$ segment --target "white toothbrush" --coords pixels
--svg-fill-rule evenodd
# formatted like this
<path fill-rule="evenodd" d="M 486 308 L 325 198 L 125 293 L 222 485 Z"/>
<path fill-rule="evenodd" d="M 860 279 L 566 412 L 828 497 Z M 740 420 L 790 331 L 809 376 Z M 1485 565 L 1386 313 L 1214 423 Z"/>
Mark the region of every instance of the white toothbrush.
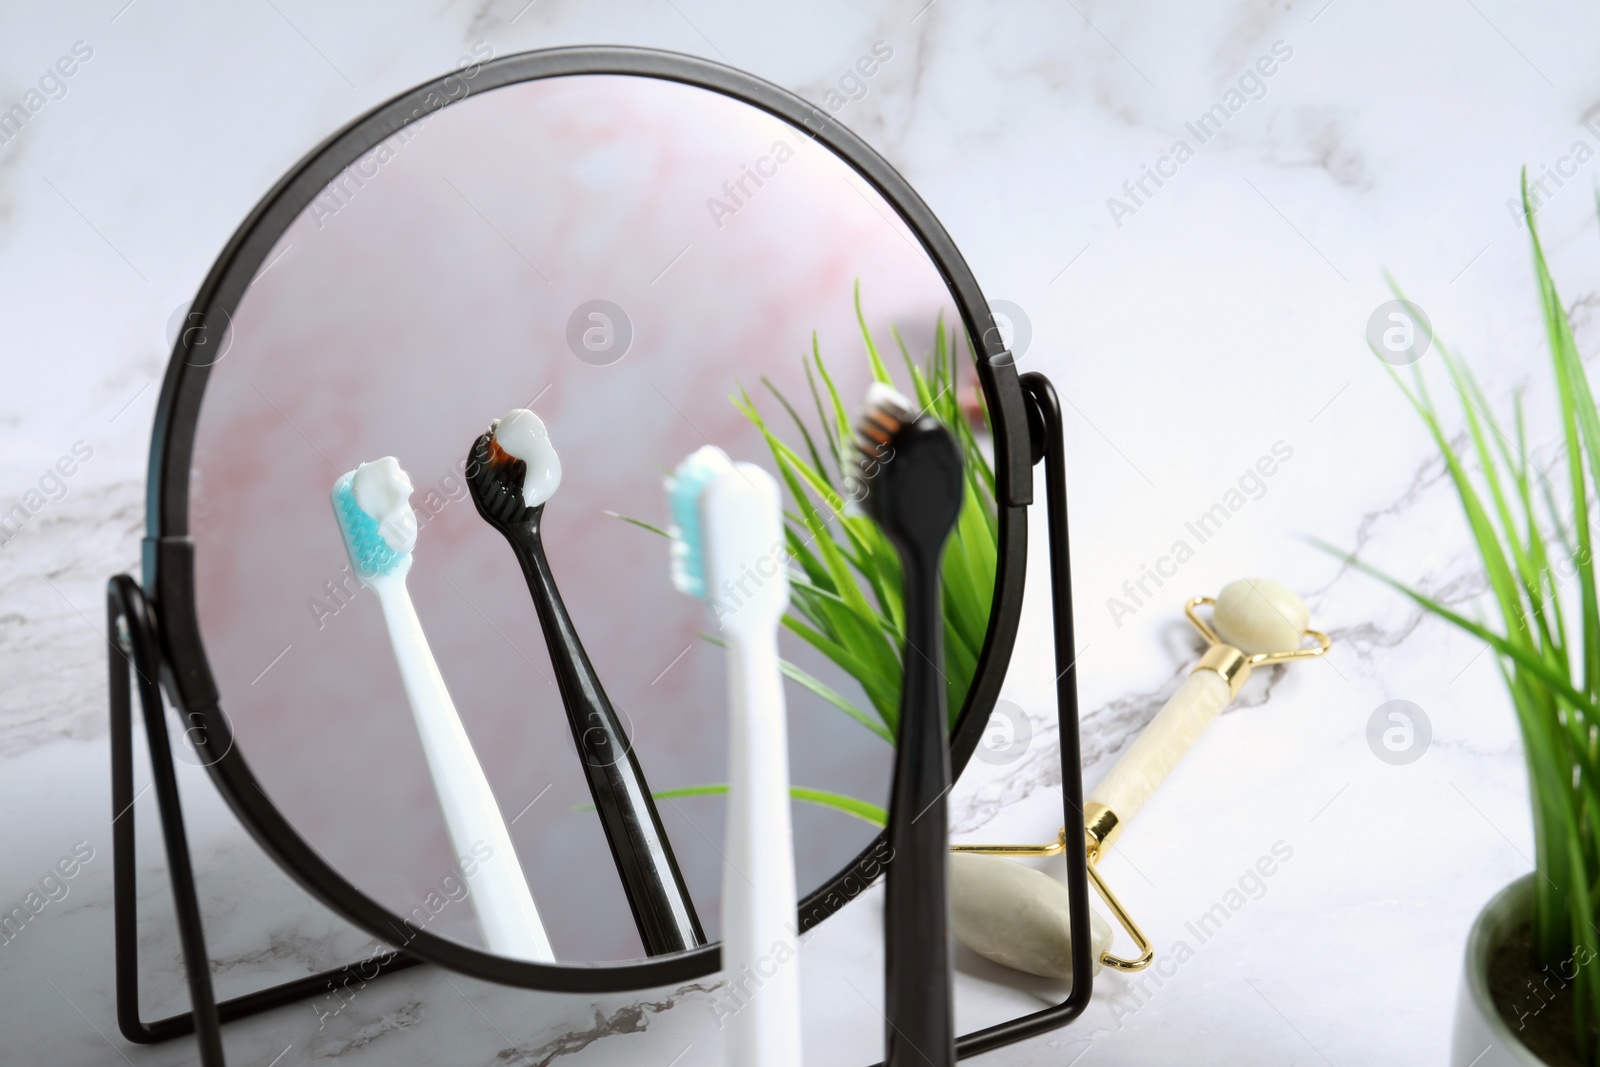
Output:
<path fill-rule="evenodd" d="M 673 575 L 678 588 L 705 601 L 727 647 L 727 683 L 729 703 L 729 781 L 723 885 L 723 970 L 738 1007 L 728 1016 L 727 1062 L 742 1067 L 801 1067 L 800 995 L 796 927 L 797 904 L 792 843 L 784 695 L 777 642 L 778 627 L 789 600 L 781 494 L 774 479 L 755 464 L 733 464 L 723 452 L 707 445 L 683 461 L 667 484 L 673 520 Z"/>
<path fill-rule="evenodd" d="M 355 573 L 377 594 L 455 855 L 480 857 L 485 844 L 490 852 L 467 880 L 484 941 L 491 952 L 526 960 L 553 962 L 555 957 L 512 844 L 506 824 L 436 664 L 406 586 L 417 530 L 416 516 L 408 504 L 412 483 L 395 458 L 385 456 L 339 478 L 331 493 L 331 503 Z"/>

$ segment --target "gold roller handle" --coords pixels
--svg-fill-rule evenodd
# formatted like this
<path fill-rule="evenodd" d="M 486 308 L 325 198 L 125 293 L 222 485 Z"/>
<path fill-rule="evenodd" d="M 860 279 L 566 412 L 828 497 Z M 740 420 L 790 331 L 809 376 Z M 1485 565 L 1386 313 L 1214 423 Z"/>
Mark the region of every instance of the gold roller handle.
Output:
<path fill-rule="evenodd" d="M 1221 674 L 1203 666 L 1192 673 L 1089 794 L 1085 812 L 1088 827 L 1096 826 L 1097 807 L 1117 816 L 1097 845 L 1107 849 L 1119 828 L 1136 817 L 1141 808 L 1230 701 L 1233 694 Z M 1226 645 L 1217 648 L 1237 653 Z"/>
<path fill-rule="evenodd" d="M 1085 806 L 1086 847 L 1092 862 L 1108 851 L 1122 831 L 1220 713 L 1238 695 L 1253 667 L 1321 656 L 1332 646 L 1328 636 L 1307 628 L 1302 635 L 1316 641 L 1314 645 L 1287 650 L 1247 653 L 1223 641 L 1196 609 L 1217 603 L 1213 597 L 1194 597 L 1184 606 L 1187 619 L 1210 644 L 1176 694 L 1167 702 L 1090 794 Z"/>
<path fill-rule="evenodd" d="M 1313 646 L 1250 654 L 1223 641 L 1196 609 L 1217 603 L 1214 597 L 1194 597 L 1185 606 L 1186 617 L 1210 645 L 1183 684 L 1091 793 L 1084 807 L 1088 878 L 1110 911 L 1141 953 L 1131 960 L 1106 951 L 1101 954 L 1101 965 L 1124 971 L 1140 971 L 1149 965 L 1155 955 L 1151 943 L 1098 873 L 1096 866 L 1131 820 L 1219 714 L 1236 697 L 1254 666 L 1322 656 L 1332 647 L 1328 636 L 1306 628 L 1302 635 L 1315 641 Z M 1063 852 L 1068 838 L 1064 828 L 1055 841 L 1041 845 L 956 845 L 952 851 L 1011 857 L 1042 857 Z"/>

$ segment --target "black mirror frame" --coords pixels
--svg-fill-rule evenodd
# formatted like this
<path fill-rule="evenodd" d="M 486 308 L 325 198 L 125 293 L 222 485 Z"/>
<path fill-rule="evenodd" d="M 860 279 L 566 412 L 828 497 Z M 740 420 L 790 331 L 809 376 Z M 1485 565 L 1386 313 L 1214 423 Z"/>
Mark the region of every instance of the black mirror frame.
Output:
<path fill-rule="evenodd" d="M 625 75 L 667 80 L 706 89 L 752 105 L 802 131 L 839 157 L 888 201 L 928 254 L 955 300 L 968 337 L 982 348 L 975 361 L 994 429 L 999 528 L 997 568 L 989 632 L 950 742 L 953 773 L 959 775 L 977 747 L 1010 662 L 1021 614 L 1027 551 L 1027 508 L 1033 497 L 1033 463 L 1044 454 L 1036 400 L 1025 389 L 976 280 L 948 234 L 911 186 L 872 148 L 817 107 L 748 73 L 695 57 L 650 49 L 605 46 L 551 49 L 505 56 L 431 81 L 383 103 L 327 139 L 292 168 L 262 199 L 228 241 L 190 305 L 189 328 L 177 339 L 161 389 L 149 459 L 142 589 L 147 596 L 161 680 L 222 796 L 259 845 L 308 892 L 344 918 L 391 945 L 404 921 L 369 897 L 325 861 L 267 798 L 235 742 L 207 661 L 194 598 L 193 546 L 187 528 L 190 461 L 209 365 L 197 356 L 206 323 L 227 323 L 279 237 L 336 175 L 409 123 L 480 92 L 528 81 L 572 75 Z M 718 970 L 719 944 L 637 961 L 553 965 L 509 959 L 408 926 L 402 954 L 477 978 L 521 988 L 571 993 L 632 991 L 692 981 Z M 879 837 L 849 865 L 800 903 L 802 930 L 829 916 L 877 877 Z M 961 1051 L 968 1055 L 1065 1023 L 1082 1010 L 1089 988 L 1085 978 L 1065 1005 L 964 1038 Z M 1081 799 L 1075 698 L 1061 713 L 1067 824 Z M 1058 654 L 1063 631 L 1059 596 L 1056 609 Z M 1065 515 L 1063 498 L 1061 562 L 1065 563 Z M 1069 864 L 1069 884 L 1083 877 Z M 1070 650 L 1070 601 L 1066 640 Z"/>

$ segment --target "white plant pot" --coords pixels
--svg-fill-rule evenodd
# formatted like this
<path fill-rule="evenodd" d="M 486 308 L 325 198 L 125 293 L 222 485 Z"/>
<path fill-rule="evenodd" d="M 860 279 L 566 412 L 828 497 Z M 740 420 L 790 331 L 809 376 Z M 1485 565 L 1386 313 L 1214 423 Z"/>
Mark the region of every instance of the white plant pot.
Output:
<path fill-rule="evenodd" d="M 1467 942 L 1462 979 L 1457 1003 L 1450 1060 L 1451 1067 L 1544 1067 L 1544 1062 L 1525 1047 L 1496 1009 L 1489 993 L 1487 971 L 1494 951 L 1511 930 L 1531 916 L 1534 899 L 1534 876 L 1531 872 L 1506 886 L 1487 903 L 1472 926 Z"/>

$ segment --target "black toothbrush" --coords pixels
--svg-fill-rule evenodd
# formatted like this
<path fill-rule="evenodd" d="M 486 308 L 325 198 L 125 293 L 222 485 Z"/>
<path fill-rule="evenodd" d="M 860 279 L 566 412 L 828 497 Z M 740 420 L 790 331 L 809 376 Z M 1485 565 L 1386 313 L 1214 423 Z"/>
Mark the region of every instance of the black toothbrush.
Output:
<path fill-rule="evenodd" d="M 953 1009 L 946 797 L 950 785 L 940 569 L 941 553 L 959 514 L 963 496 L 962 457 L 953 435 L 929 415 L 920 415 L 902 395 L 877 384 L 868 392 L 866 410 L 856 426 L 861 505 L 881 528 L 901 559 L 905 625 L 899 727 L 887 833 L 891 851 L 886 884 L 885 976 L 886 1067 L 952 1067 L 956 1062 Z"/>
<path fill-rule="evenodd" d="M 473 443 L 465 473 L 479 515 L 507 538 L 527 581 L 554 668 L 561 697 L 599 816 L 647 955 L 656 956 L 705 944 L 704 934 L 638 761 L 563 603 L 542 544 L 541 525 L 544 503 L 528 507 L 522 492 L 527 463 L 506 453 L 495 440 L 495 425 Z"/>

